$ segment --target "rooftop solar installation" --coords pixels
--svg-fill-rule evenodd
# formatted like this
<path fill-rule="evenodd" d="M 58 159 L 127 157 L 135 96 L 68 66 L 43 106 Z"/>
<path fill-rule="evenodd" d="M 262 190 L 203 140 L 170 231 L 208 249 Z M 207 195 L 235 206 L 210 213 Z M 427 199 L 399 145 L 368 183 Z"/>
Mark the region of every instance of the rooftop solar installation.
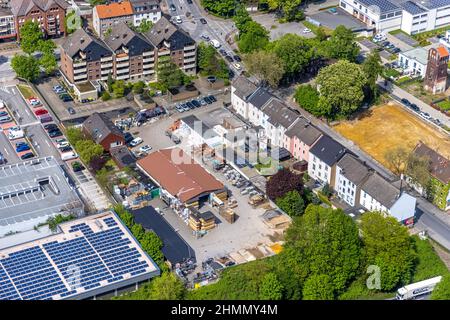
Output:
<path fill-rule="evenodd" d="M 386 0 L 359 0 L 359 2 L 360 2 L 366 6 L 370 6 L 379 8 L 380 12 L 380 13 L 384 13 L 389 12 L 395 10 L 399 10 L 399 6 L 392 1 Z"/>
<path fill-rule="evenodd" d="M 433 9 L 445 7 L 450 6 L 450 0 L 418 0 L 420 1 L 416 1 L 416 3 L 420 4 L 428 9 Z"/>
<path fill-rule="evenodd" d="M 403 3 L 402 2 L 401 6 L 404 10 L 413 15 L 420 14 L 426 12 L 426 10 L 420 7 L 415 3 L 411 1 L 408 1 Z"/>
<path fill-rule="evenodd" d="M 89 291 L 100 288 L 120 288 L 120 282 L 131 281 L 135 278 L 150 278 L 159 274 L 159 269 L 150 257 L 146 254 L 113 212 L 108 212 L 68 222 L 60 225 L 60 233 L 31 242 L 0 250 L 0 300 L 46 300 L 77 299 L 77 295 L 89 296 Z"/>

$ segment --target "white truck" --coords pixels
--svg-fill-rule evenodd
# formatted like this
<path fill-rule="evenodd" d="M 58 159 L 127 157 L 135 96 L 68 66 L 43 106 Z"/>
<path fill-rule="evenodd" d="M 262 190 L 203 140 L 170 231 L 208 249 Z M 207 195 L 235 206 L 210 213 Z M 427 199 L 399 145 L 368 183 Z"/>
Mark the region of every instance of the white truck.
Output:
<path fill-rule="evenodd" d="M 436 285 L 441 281 L 442 277 L 438 276 L 433 278 L 407 285 L 397 290 L 396 300 L 409 300 L 414 299 L 419 296 L 432 292 Z"/>

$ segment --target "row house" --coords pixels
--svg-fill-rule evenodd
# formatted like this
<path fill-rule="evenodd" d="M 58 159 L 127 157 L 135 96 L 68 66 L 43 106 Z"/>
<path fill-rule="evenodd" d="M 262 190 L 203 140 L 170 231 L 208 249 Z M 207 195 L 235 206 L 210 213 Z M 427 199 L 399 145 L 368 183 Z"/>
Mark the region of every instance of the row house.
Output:
<path fill-rule="evenodd" d="M 336 164 L 344 155 L 347 151 L 345 147 L 340 144 L 327 135 L 323 135 L 312 147 L 309 151 L 308 170 L 309 176 L 323 184 L 329 184 L 332 188 L 335 184 L 336 172 Z"/>
<path fill-rule="evenodd" d="M 339 198 L 346 202 L 349 205 L 353 207 L 359 204 L 360 200 L 361 187 L 368 177 L 371 172 L 368 167 L 354 156 L 348 153 L 347 153 L 337 162 L 336 169 L 336 176 L 334 188 Z"/>
<path fill-rule="evenodd" d="M 67 8 L 70 6 L 66 1 L 62 0 L 11 0 L 11 10 L 14 16 L 17 39 L 20 40 L 20 29 L 25 22 L 30 20 L 38 23 L 44 34 L 48 37 L 57 37 L 65 34 L 65 17 Z"/>
<path fill-rule="evenodd" d="M 96 80 L 107 80 L 109 74 L 113 72 L 113 54 L 109 47 L 102 41 L 87 32 L 83 29 L 78 29 L 72 34 L 68 38 L 61 47 L 61 71 L 66 80 L 69 84 L 80 83 Z"/>
<path fill-rule="evenodd" d="M 155 46 L 157 53 L 157 60 L 166 59 L 171 61 L 187 74 L 192 75 L 196 75 L 197 59 L 197 46 L 195 40 L 189 36 L 186 32 L 180 29 L 169 21 L 167 17 L 163 16 L 153 26 L 148 32 L 143 35 Z"/>
<path fill-rule="evenodd" d="M 297 122 L 289 129 L 285 132 L 284 136 L 283 147 L 289 151 L 295 159 L 302 161 L 309 161 L 309 150 L 314 144 L 322 135 L 321 131 L 312 125 L 311 125 L 309 121 L 303 118 L 299 118 Z"/>
<path fill-rule="evenodd" d="M 233 83 L 231 87 L 231 104 L 237 114 L 241 116 L 242 118 L 247 119 L 249 118 L 248 111 L 248 101 L 251 95 L 256 91 L 258 87 L 253 83 L 243 76 L 239 76 Z"/>
<path fill-rule="evenodd" d="M 406 225 L 413 224 L 414 220 L 416 204 L 416 198 L 404 192 L 402 192 L 384 179 L 378 174 L 374 172 L 370 174 L 366 181 L 361 186 L 359 205 L 369 211 L 380 211 L 396 218 L 400 222 Z"/>
<path fill-rule="evenodd" d="M 122 22 L 113 26 L 109 35 L 104 40 L 107 45 L 113 52 L 113 78 L 117 80 L 141 80 L 144 76 L 147 78 L 154 76 L 155 72 L 154 46 L 141 35 L 131 29 L 126 23 Z"/>
<path fill-rule="evenodd" d="M 298 114 L 286 107 L 280 100 L 276 99 L 271 99 L 265 106 L 263 110 L 264 113 L 262 123 L 262 127 L 264 128 L 266 140 L 267 145 L 276 146 L 283 146 L 283 141 L 286 130 L 292 127 L 299 119 Z"/>

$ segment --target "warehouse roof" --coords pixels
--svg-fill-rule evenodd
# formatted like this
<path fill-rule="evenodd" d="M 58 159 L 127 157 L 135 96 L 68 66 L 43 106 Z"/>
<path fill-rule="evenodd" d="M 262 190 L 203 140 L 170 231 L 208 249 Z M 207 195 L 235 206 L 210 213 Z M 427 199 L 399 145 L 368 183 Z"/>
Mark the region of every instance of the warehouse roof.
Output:
<path fill-rule="evenodd" d="M 180 148 L 174 148 L 170 149 L 165 149 L 154 152 L 141 159 L 137 163 L 138 167 L 158 183 L 162 188 L 166 190 L 172 195 L 184 202 L 186 202 L 203 194 L 209 192 L 213 192 L 224 188 L 223 184 L 217 180 L 193 159 Z"/>

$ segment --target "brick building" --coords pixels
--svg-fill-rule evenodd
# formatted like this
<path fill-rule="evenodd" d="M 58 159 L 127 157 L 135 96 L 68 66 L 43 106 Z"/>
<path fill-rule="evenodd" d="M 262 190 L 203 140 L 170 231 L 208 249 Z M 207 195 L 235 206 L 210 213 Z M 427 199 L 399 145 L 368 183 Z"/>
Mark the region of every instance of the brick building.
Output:
<path fill-rule="evenodd" d="M 427 68 L 424 80 L 424 85 L 425 89 L 430 91 L 434 94 L 446 91 L 447 71 L 449 59 L 449 53 L 445 47 L 441 46 L 437 48 L 431 48 L 428 53 L 428 61 Z"/>

